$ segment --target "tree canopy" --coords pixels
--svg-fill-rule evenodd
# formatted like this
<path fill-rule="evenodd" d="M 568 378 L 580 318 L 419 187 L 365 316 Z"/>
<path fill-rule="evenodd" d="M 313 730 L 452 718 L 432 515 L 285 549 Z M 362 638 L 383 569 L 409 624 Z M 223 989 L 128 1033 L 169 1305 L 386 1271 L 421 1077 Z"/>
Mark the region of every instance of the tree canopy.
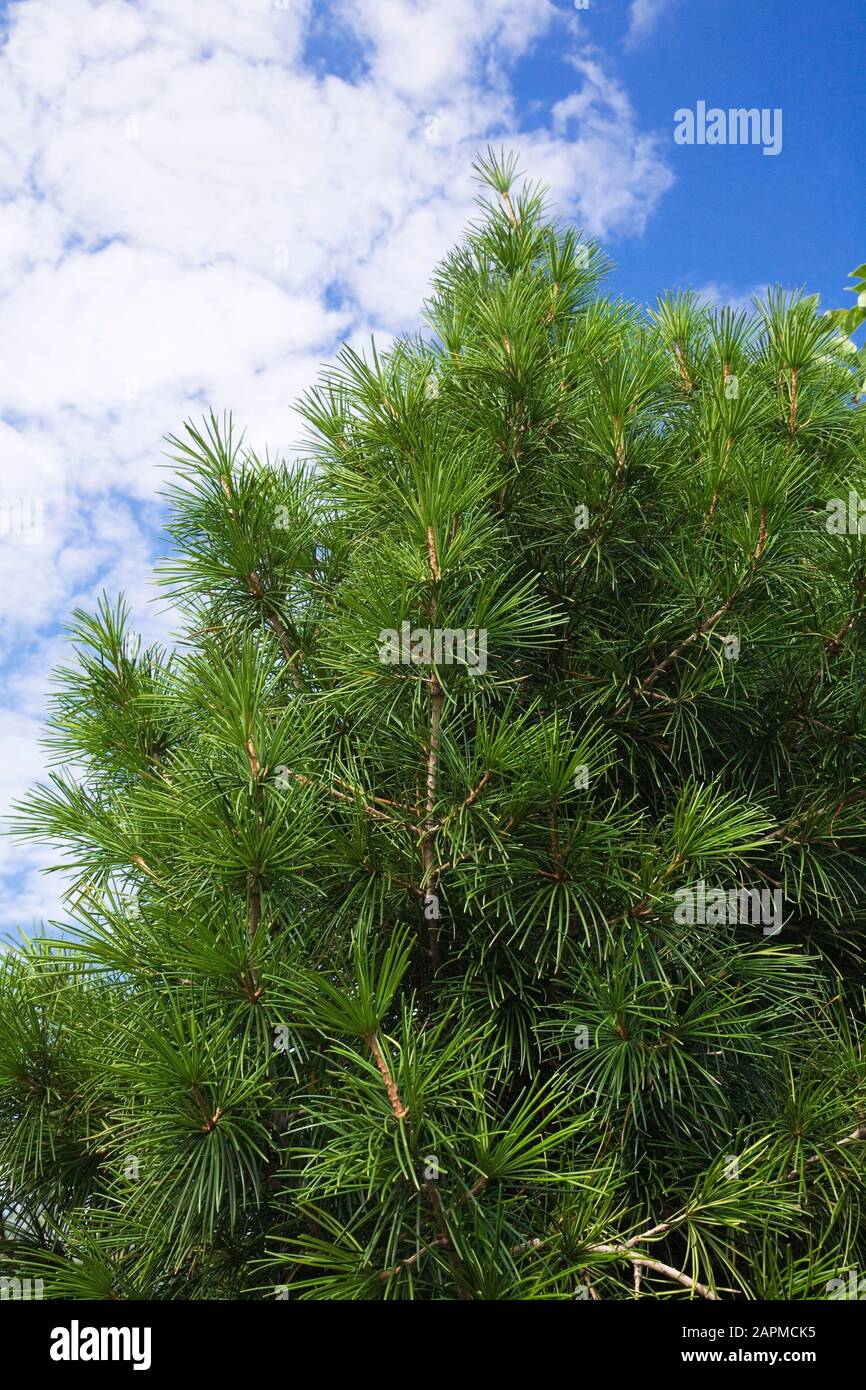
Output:
<path fill-rule="evenodd" d="M 298 405 L 308 432 L 300 460 L 260 458 L 216 413 L 172 439 L 167 554 L 158 578 L 185 625 L 174 650 L 140 645 L 121 597 L 71 620 L 74 661 L 58 673 L 48 736 L 55 769 L 18 810 L 15 831 L 53 844 L 73 879 L 62 936 L 6 951 L 0 973 L 0 1267 L 44 1279 L 47 1298 L 536 1300 L 662 1298 L 816 1298 L 866 1256 L 861 1220 L 866 1122 L 863 998 L 865 568 L 858 499 L 866 496 L 866 438 L 852 353 L 811 299 L 773 289 L 747 314 L 673 293 L 646 310 L 602 292 L 609 267 L 601 246 L 551 217 L 543 191 L 521 180 L 512 158 L 490 152 L 478 161 L 479 217 L 434 273 L 423 333 L 362 354 L 347 347 Z"/>

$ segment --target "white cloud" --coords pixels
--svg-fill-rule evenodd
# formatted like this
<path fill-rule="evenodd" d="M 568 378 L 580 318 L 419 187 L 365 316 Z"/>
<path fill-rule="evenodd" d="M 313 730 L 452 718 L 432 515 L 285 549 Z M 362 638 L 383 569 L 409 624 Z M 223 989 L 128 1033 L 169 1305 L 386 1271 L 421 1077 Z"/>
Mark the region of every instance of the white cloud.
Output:
<path fill-rule="evenodd" d="M 512 65 L 546 39 L 558 59 L 580 37 L 577 21 L 547 0 L 323 0 L 208 0 L 20 0 L 7 12 L 8 34 L 0 58 L 0 499 L 39 498 L 45 504 L 42 542 L 0 536 L 0 666 L 7 678 L 6 719 L 15 752 L 11 779 L 0 780 L 0 807 L 38 773 L 35 737 L 48 671 L 57 658 L 57 629 L 75 604 L 92 605 L 101 588 L 127 590 L 137 622 L 154 635 L 168 626 L 148 601 L 164 435 L 207 406 L 232 410 L 252 446 L 288 452 L 301 430 L 288 407 L 344 337 L 358 345 L 414 327 L 432 267 L 472 215 L 471 158 L 488 140 L 518 149 L 524 167 L 601 237 L 638 234 L 672 178 L 660 147 L 640 128 L 624 89 L 609 78 L 598 54 L 575 59 L 576 87 L 529 136 L 518 135 Z M 38 898 L 32 859 L 18 915 L 25 926 Z M 7 855 L 0 864 L 7 877 L 26 862 Z M 0 922 L 15 918 L 7 886 Z M 304 57 L 311 35 L 318 45 L 315 64 Z"/>
<path fill-rule="evenodd" d="M 344 0 L 338 8 L 362 40 L 369 56 L 372 79 L 379 85 L 389 87 L 407 96 L 442 101 L 451 89 L 479 76 L 486 67 L 488 75 L 503 61 L 524 54 L 558 17 L 555 5 L 546 0 L 458 0 Z"/>
<path fill-rule="evenodd" d="M 745 310 L 750 313 L 754 312 L 753 298 L 757 296 L 762 298 L 766 295 L 767 285 L 755 285 L 749 288 L 737 287 L 729 283 L 712 281 L 695 288 L 695 294 L 713 308 L 727 306 L 737 311 Z"/>
<path fill-rule="evenodd" d="M 557 173 L 553 181 L 575 203 L 579 220 L 591 233 L 601 237 L 611 233 L 641 231 L 662 195 L 672 184 L 675 178 L 664 162 L 661 141 L 654 135 L 640 133 L 625 88 L 607 75 L 597 58 L 586 55 L 572 59 L 572 64 L 584 79 L 580 88 L 552 106 L 553 133 L 558 139 L 551 153 Z"/>
<path fill-rule="evenodd" d="M 626 44 L 631 47 L 649 36 L 663 17 L 674 7 L 678 0 L 632 0 L 629 12 L 629 25 L 626 37 Z"/>

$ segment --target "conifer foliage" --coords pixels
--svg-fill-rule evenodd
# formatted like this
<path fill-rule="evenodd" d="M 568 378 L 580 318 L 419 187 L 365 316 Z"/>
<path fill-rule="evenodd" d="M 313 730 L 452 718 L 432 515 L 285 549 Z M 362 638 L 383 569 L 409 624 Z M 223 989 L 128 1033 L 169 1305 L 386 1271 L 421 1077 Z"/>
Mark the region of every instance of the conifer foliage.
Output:
<path fill-rule="evenodd" d="M 774 290 L 749 313 L 709 309 L 688 293 L 663 298 L 649 311 L 604 295 L 602 249 L 551 218 L 542 191 L 523 182 L 509 156 L 479 159 L 480 217 L 434 274 L 424 334 L 361 355 L 347 347 L 299 405 L 309 433 L 302 463 L 258 458 L 217 415 L 172 440 L 168 557 L 158 578 L 186 624 L 174 650 L 140 647 L 121 599 L 71 621 L 75 661 L 58 673 L 49 733 L 55 769 L 18 810 L 16 831 L 52 844 L 75 878 L 62 936 L 5 952 L 0 985 L 0 1177 L 2 1274 L 41 1277 L 50 1298 L 514 1300 L 827 1297 L 828 1283 L 866 1265 L 862 1222 L 866 1112 L 863 996 L 866 564 L 853 498 L 866 495 L 866 435 L 855 395 L 863 369 L 812 300 Z"/>

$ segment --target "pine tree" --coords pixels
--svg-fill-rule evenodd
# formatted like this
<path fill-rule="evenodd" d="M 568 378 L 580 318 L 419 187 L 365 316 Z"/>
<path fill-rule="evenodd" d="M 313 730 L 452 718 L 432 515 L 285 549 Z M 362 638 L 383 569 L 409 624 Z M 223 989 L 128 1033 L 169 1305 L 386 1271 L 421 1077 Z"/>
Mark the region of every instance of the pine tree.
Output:
<path fill-rule="evenodd" d="M 298 406 L 307 428 L 303 462 L 261 459 L 216 414 L 173 439 L 164 592 L 183 614 L 184 634 L 171 652 L 134 640 L 122 598 L 71 620 L 75 663 L 58 673 L 48 736 L 56 768 L 17 811 L 16 832 L 53 844 L 73 878 L 62 935 L 6 951 L 0 989 L 0 1168 L 4 1274 L 44 1278 L 46 1298 L 532 1300 L 664 1298 L 822 1298 L 866 1258 L 861 1219 L 866 1129 L 863 991 L 866 579 L 858 497 L 866 495 L 866 439 L 850 351 L 811 299 L 774 290 L 749 313 L 709 309 L 689 293 L 662 297 L 651 311 L 601 294 L 608 265 L 599 245 L 551 219 L 542 190 L 521 181 L 513 159 L 490 152 L 478 164 L 480 218 L 435 273 L 423 334 L 362 354 L 347 347 Z"/>

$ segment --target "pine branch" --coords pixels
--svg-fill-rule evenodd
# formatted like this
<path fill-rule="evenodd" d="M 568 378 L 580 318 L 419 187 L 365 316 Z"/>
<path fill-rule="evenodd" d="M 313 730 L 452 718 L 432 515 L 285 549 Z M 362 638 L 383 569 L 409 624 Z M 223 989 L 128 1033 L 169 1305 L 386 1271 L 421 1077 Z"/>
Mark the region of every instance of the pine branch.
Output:
<path fill-rule="evenodd" d="M 401 1101 L 393 1078 L 386 1062 L 378 1039 L 375 1034 L 368 1034 L 364 1039 L 372 1053 L 383 1080 L 394 1115 L 396 1120 L 401 1121 L 408 1116 L 409 1110 Z"/>
<path fill-rule="evenodd" d="M 866 1141 L 866 1124 L 859 1126 L 849 1135 L 835 1143 L 834 1148 L 841 1148 Z M 822 1162 L 825 1154 L 813 1154 L 805 1161 L 805 1166 L 809 1167 Z M 794 1168 L 786 1174 L 789 1180 L 801 1177 L 800 1169 Z"/>
<path fill-rule="evenodd" d="M 712 630 L 721 619 L 727 614 L 749 586 L 766 545 L 767 536 L 766 509 L 761 509 L 759 524 L 759 534 L 747 577 L 734 593 L 712 614 L 695 628 L 691 634 L 670 653 L 653 667 L 646 679 L 635 687 L 616 709 L 615 713 L 617 717 L 624 713 L 638 696 L 648 691 L 658 678 L 666 672 L 694 642 Z"/>

